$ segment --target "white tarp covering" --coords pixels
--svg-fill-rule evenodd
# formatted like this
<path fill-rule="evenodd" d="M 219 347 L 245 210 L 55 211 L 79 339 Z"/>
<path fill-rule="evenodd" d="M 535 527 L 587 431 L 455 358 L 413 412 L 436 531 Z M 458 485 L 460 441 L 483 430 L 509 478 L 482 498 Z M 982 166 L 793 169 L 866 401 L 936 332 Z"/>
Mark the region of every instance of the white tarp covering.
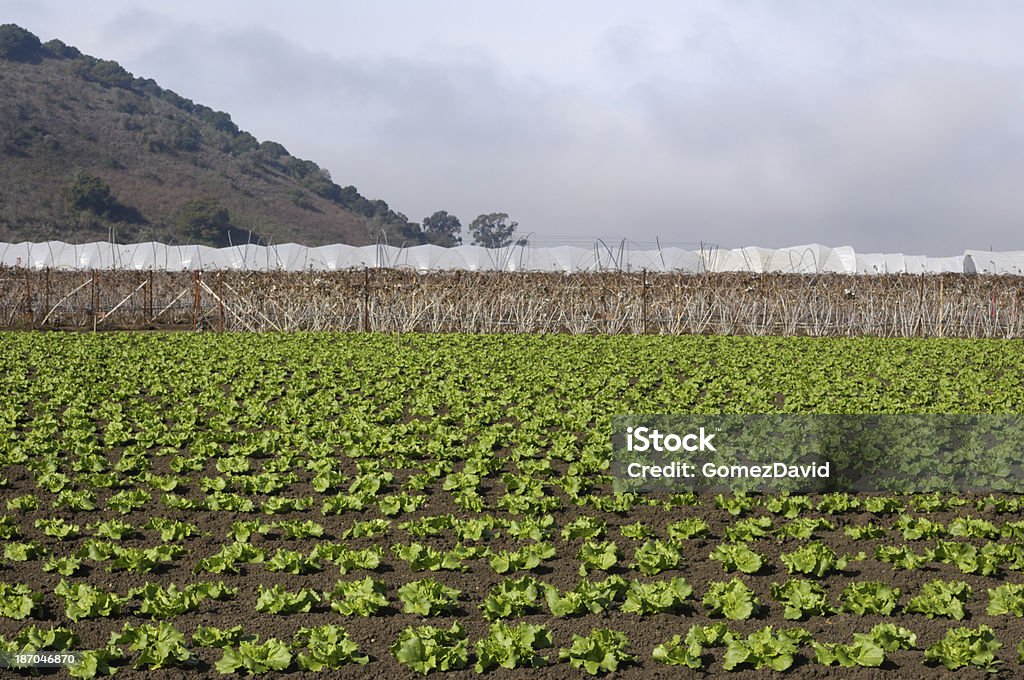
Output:
<path fill-rule="evenodd" d="M 885 254 L 876 253 L 872 254 L 857 254 L 856 258 L 857 266 L 856 273 L 877 274 L 907 273 L 905 256 L 902 254 Z"/>
<path fill-rule="evenodd" d="M 706 263 L 701 253 L 677 248 L 667 248 L 660 251 L 660 259 L 663 265 L 662 271 L 682 271 L 700 273 L 705 271 Z"/>
<path fill-rule="evenodd" d="M 478 246 L 468 245 L 463 245 L 455 248 L 465 265 L 465 269 L 471 271 L 494 271 L 498 270 L 509 271 L 508 263 L 512 249 L 508 248 L 496 249 L 489 249 Z"/>
<path fill-rule="evenodd" d="M 81 269 L 112 269 L 119 264 L 116 257 L 117 250 L 117 246 L 105 243 L 89 243 L 77 247 L 76 251 L 78 266 Z"/>
<path fill-rule="evenodd" d="M 245 244 L 221 249 L 217 264 L 224 264 L 226 269 L 257 270 L 268 269 L 267 250 L 254 244 Z"/>
<path fill-rule="evenodd" d="M 314 248 L 310 248 L 311 255 L 315 261 L 321 262 L 325 270 L 339 270 L 347 269 L 351 267 L 350 263 L 351 255 L 355 248 L 351 246 L 343 244 L 337 244 L 333 245 L 325 246 Z"/>
<path fill-rule="evenodd" d="M 706 265 L 707 271 L 714 272 L 750 271 L 749 266 L 741 251 L 735 250 L 718 249 L 707 253 Z"/>
<path fill-rule="evenodd" d="M 28 243 L 22 243 L 14 244 L 4 243 L 0 245 L 0 263 L 7 266 L 11 266 L 35 268 L 36 266 L 29 260 Z"/>
<path fill-rule="evenodd" d="M 146 270 L 162 268 L 164 263 L 158 260 L 158 254 L 164 254 L 164 245 L 153 242 L 134 244 L 121 246 L 118 262 L 118 269 Z"/>
<path fill-rule="evenodd" d="M 908 273 L 918 274 L 926 272 L 927 262 L 927 258 L 923 256 L 904 255 L 904 271 Z"/>
<path fill-rule="evenodd" d="M 969 250 L 965 252 L 964 272 L 969 273 L 1000 274 L 1009 274 L 1020 275 L 1024 274 L 1024 251 L 997 252 Z"/>
<path fill-rule="evenodd" d="M 369 246 L 356 247 L 349 253 L 348 268 L 381 267 L 390 266 L 387 250 L 381 251 L 388 246 L 371 245 Z"/>
<path fill-rule="evenodd" d="M 711 251 L 708 257 L 708 263 L 707 270 L 713 272 L 763 272 L 771 269 L 771 263 L 775 251 L 766 248 L 754 247 L 747 247 L 739 249 Z"/>
<path fill-rule="evenodd" d="M 287 271 L 304 271 L 311 268 L 309 254 L 310 249 L 304 246 L 292 243 L 288 243 L 276 246 L 272 246 L 268 248 L 273 254 L 274 268 Z"/>
<path fill-rule="evenodd" d="M 425 245 L 404 250 L 401 264 L 422 273 L 441 270 L 466 269 L 465 265 L 459 253 L 454 249 L 431 245 Z"/>
<path fill-rule="evenodd" d="M 622 258 L 625 263 L 624 269 L 628 271 L 660 271 L 665 269 L 665 265 L 662 260 L 662 251 L 630 251 L 622 253 Z M 616 266 L 612 265 L 605 268 L 615 270 Z"/>
<path fill-rule="evenodd" d="M 593 271 L 596 267 L 594 250 L 569 246 L 556 247 L 540 249 L 529 249 L 529 259 L 524 263 L 523 268 L 536 269 L 548 271 L 561 271 L 567 273 L 583 271 Z"/>
<path fill-rule="evenodd" d="M 1024 275 L 1024 251 L 996 252 L 970 250 L 959 256 L 932 257 L 887 253 L 856 253 L 850 246 L 834 247 L 812 244 L 776 249 L 749 247 L 734 249 L 707 248 L 697 251 L 672 247 L 655 250 L 628 249 L 624 246 L 610 247 L 600 243 L 591 248 L 564 246 L 545 248 L 518 246 L 495 249 L 466 245 L 450 248 L 428 245 L 404 248 L 382 245 L 356 247 L 340 244 L 312 248 L 292 243 L 270 246 L 247 244 L 218 249 L 204 246 L 170 246 L 153 242 L 124 245 L 103 242 L 80 244 L 51 241 L 39 243 L 0 243 L 0 262 L 2 266 L 80 270 L 100 269 L 180 271 L 184 270 L 319 271 L 383 267 L 410 268 L 420 272 L 461 270 L 478 271 L 539 271 L 567 273 L 592 271 L 713 272 L 845 273 L 867 274 L 974 273 Z"/>
<path fill-rule="evenodd" d="M 743 261 L 747 263 L 748 267 L 740 271 L 762 272 L 781 271 L 772 265 L 777 251 L 766 248 L 749 246 L 739 249 Z M 789 263 L 785 263 L 783 270 L 788 271 Z"/>
<path fill-rule="evenodd" d="M 928 273 L 965 273 L 965 256 L 954 256 L 952 257 L 928 257 L 925 268 Z"/>
<path fill-rule="evenodd" d="M 855 271 L 856 263 L 856 256 L 852 248 L 848 246 L 833 248 L 819 244 L 811 244 L 780 249 L 773 255 L 771 271 L 799 273 L 850 273 Z"/>
<path fill-rule="evenodd" d="M 180 271 L 184 270 L 195 271 L 224 268 L 220 249 L 197 245 L 188 246 L 172 246 L 167 248 L 166 269 L 173 271 Z M 96 266 L 87 266 L 83 264 L 82 269 L 107 268 Z M 86 244 L 89 245 L 106 246 L 109 244 Z"/>

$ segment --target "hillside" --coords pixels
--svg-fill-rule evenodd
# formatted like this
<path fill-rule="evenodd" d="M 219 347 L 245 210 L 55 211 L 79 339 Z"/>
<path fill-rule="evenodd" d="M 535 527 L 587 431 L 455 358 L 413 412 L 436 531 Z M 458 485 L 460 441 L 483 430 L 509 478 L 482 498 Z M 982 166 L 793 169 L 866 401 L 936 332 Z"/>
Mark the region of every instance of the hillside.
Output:
<path fill-rule="evenodd" d="M 72 243 L 108 239 L 112 233 L 118 242 L 157 241 L 225 245 L 230 241 L 296 242 L 308 245 L 374 243 L 383 230 L 391 243 L 415 242 L 420 228 L 379 200 L 367 200 L 352 186 L 341 187 L 317 164 L 291 156 L 283 146 L 239 130 L 229 115 L 192 102 L 148 79 L 136 78 L 115 62 L 90 57 L 56 39 L 44 44 L 30 32 L 10 24 L 0 27 L 0 241 L 61 239 Z"/>

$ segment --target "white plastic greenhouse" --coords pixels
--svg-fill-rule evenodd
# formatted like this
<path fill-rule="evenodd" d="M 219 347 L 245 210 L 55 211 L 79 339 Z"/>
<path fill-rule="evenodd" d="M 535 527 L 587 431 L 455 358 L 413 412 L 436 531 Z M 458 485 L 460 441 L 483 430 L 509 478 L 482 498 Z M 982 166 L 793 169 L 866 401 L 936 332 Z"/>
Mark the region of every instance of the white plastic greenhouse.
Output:
<path fill-rule="evenodd" d="M 411 269 L 420 272 L 460 270 L 473 271 L 511 271 L 574 272 L 603 271 L 828 273 L 869 274 L 913 273 L 1024 274 L 1024 251 L 996 252 L 969 250 L 958 256 L 942 257 L 855 253 L 851 246 L 833 247 L 813 244 L 777 249 L 750 247 L 735 249 L 706 248 L 698 251 L 675 248 L 648 250 L 611 249 L 600 243 L 591 248 L 561 246 L 544 248 L 524 246 L 491 249 L 475 246 L 448 248 L 426 245 L 403 248 L 385 245 L 355 247 L 339 244 L 312 248 L 291 243 L 271 246 L 249 244 L 218 249 L 205 246 L 172 246 L 153 242 L 125 245 L 102 242 L 79 244 L 51 241 L 39 243 L 0 243 L 0 265 L 35 269 L 90 270 L 163 270 L 325 271 L 382 267 Z"/>

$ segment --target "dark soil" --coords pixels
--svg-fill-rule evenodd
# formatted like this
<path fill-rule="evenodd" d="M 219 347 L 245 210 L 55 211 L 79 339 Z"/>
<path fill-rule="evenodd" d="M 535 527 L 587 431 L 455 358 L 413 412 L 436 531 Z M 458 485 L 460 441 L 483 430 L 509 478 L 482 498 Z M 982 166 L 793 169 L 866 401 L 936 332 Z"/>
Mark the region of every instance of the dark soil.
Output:
<path fill-rule="evenodd" d="M 189 638 L 198 624 L 225 628 L 241 624 L 249 634 L 289 641 L 300 627 L 332 623 L 342 625 L 370 658 L 369 664 L 331 672 L 331 677 L 415 677 L 387 651 L 405 626 L 428 624 L 448 628 L 455 619 L 465 626 L 471 643 L 487 635 L 488 622 L 478 608 L 490 589 L 509 575 L 496 575 L 484 558 L 470 563 L 469 571 L 414 572 L 390 551 L 391 544 L 416 540 L 438 547 L 453 547 L 455 540 L 448 531 L 437 537 L 413 539 L 396 525 L 411 518 L 449 513 L 465 516 L 446 493 L 429 493 L 431 499 L 420 511 L 395 517 L 390 533 L 381 538 L 351 540 L 350 547 L 385 546 L 384 563 L 372 575 L 386 583 L 391 607 L 370 618 L 340 616 L 324 601 L 308 614 L 273 615 L 255 612 L 257 585 L 281 584 L 290 591 L 305 587 L 328 592 L 337 580 L 364 577 L 361 570 L 342 577 L 334 565 L 325 561 L 323 571 L 301 576 L 271 572 L 262 564 L 246 565 L 239 575 L 192 574 L 196 561 L 217 552 L 226 542 L 231 523 L 241 519 L 312 519 L 324 525 L 326 535 L 316 540 L 290 540 L 280 536 L 253 535 L 251 542 L 272 552 L 280 546 L 308 553 L 319 541 L 336 541 L 352 522 L 383 516 L 376 510 L 323 517 L 317 504 L 308 512 L 277 515 L 174 511 L 156 502 L 123 518 L 140 527 L 153 515 L 195 523 L 204 533 L 183 542 L 188 554 L 154 573 L 108 572 L 101 563 L 85 561 L 87 569 L 69 581 L 84 582 L 122 594 L 149 581 L 182 586 L 196 581 L 220 580 L 240 590 L 237 599 L 221 602 L 206 599 L 197 611 L 173 618 L 173 624 Z M 1002 643 L 1000 677 L 1020 677 L 1024 671 L 1017 661 L 1015 648 L 1024 638 L 1024 626 L 1016 616 L 987 616 L 987 590 L 1007 582 L 1024 582 L 1021 572 L 1002 572 L 990 577 L 962 574 L 954 565 L 931 563 L 915 571 L 899 571 L 873 558 L 875 545 L 903 542 L 897 530 L 879 541 L 853 541 L 843 534 L 843 526 L 872 522 L 889 527 L 899 515 L 879 516 L 856 512 L 826 516 L 837 528 L 817 531 L 815 536 L 841 554 L 868 553 L 868 560 L 850 562 L 846 570 L 820 579 L 834 605 L 846 583 L 857 580 L 881 580 L 901 589 L 901 608 L 891 617 L 838 614 L 798 622 L 782 619 L 783 606 L 771 597 L 771 584 L 789 579 L 779 555 L 797 548 L 806 541 L 766 537 L 750 544 L 766 561 L 757 575 L 739 575 L 757 594 L 764 607 L 755 619 L 727 622 L 732 630 L 746 634 L 764 626 L 807 628 L 819 641 L 852 642 L 854 632 L 865 632 L 882 620 L 908 627 L 918 635 L 917 649 L 891 653 L 882 669 L 831 669 L 817 663 L 809 646 L 803 648 L 789 677 L 937 677 L 949 674 L 944 668 L 923 665 L 923 649 L 939 640 L 950 627 L 988 625 Z M 703 496 L 700 505 L 666 510 L 646 506 L 620 515 L 569 508 L 554 512 L 555 525 L 551 539 L 559 554 L 532 573 L 540 580 L 568 591 L 579 581 L 577 552 L 583 540 L 562 541 L 559 529 L 584 512 L 607 520 L 607 539 L 615 540 L 625 555 L 609 572 L 649 581 L 684 576 L 695 589 L 689 608 L 681 614 L 639 616 L 618 611 L 568 618 L 552 618 L 541 598 L 538 611 L 520 619 L 549 626 L 556 648 L 548 651 L 552 666 L 536 670 L 496 671 L 490 677 L 561 677 L 583 675 L 557 659 L 557 647 L 568 647 L 574 634 L 585 634 L 597 627 L 626 632 L 638 661 L 611 675 L 623 678 L 668 678 L 686 674 L 751 678 L 776 674 L 747 668 L 730 674 L 722 670 L 723 648 L 707 649 L 705 671 L 663 666 L 651 659 L 652 648 L 676 634 L 684 635 L 691 625 L 713 623 L 700 601 L 709 582 L 733 577 L 707 555 L 723 538 L 724 529 L 737 520 Z M 6 562 L 0 570 L 0 581 L 26 584 L 46 597 L 32 620 L 22 621 L 0 618 L 0 634 L 9 637 L 28 624 L 69 626 L 81 636 L 80 649 L 97 649 L 128 621 L 137 626 L 149 621 L 138 613 L 136 598 L 118 616 L 70 622 L 64 615 L 64 601 L 52 593 L 62 577 L 42 571 L 42 561 Z M 710 524 L 712 536 L 684 542 L 682 567 L 649 578 L 627 568 L 642 541 L 622 538 L 617 527 L 640 521 L 666 539 L 668 524 L 686 517 L 702 517 Z M 72 554 L 90 534 L 85 525 L 116 516 L 108 511 L 78 512 L 40 510 L 16 515 L 24 540 L 35 540 L 55 555 Z M 974 589 L 964 622 L 903 613 L 902 607 L 929 579 L 964 580 Z M 402 614 L 396 590 L 406 582 L 431 576 L 462 591 L 456 616 L 424 617 Z M 174 669 L 154 672 L 168 678 L 218 676 L 213 666 L 222 651 L 188 646 L 199 662 L 192 670 Z M 61 516 L 82 526 L 83 532 L 76 540 L 57 541 L 33 526 L 36 518 Z M 945 524 L 959 514 L 985 518 L 998 525 L 1021 517 L 977 510 L 973 503 L 955 511 L 915 513 Z M 28 475 L 9 468 L 9 486 L 0 489 L 3 500 L 37 491 Z M 157 546 L 159 534 L 146 531 L 123 541 L 124 546 Z M 154 671 L 136 670 L 126 663 L 117 674 L 122 678 L 151 677 Z M 199 501 L 205 496 L 194 479 L 180 494 Z M 769 515 L 776 529 L 788 520 L 756 506 L 748 516 Z M 303 482 L 290 487 L 287 496 L 317 495 Z M 492 484 L 487 505 L 495 508 L 500 484 Z M 519 544 L 503 536 L 490 546 L 516 548 Z M 962 669 L 957 677 L 983 677 L 980 669 Z M 471 667 L 445 676 L 477 677 Z M 935 541 L 908 542 L 918 552 Z M 607 574 L 592 571 L 589 578 L 601 581 Z M 99 491 L 100 508 L 110 491 Z M 292 670 L 288 677 L 314 676 Z"/>

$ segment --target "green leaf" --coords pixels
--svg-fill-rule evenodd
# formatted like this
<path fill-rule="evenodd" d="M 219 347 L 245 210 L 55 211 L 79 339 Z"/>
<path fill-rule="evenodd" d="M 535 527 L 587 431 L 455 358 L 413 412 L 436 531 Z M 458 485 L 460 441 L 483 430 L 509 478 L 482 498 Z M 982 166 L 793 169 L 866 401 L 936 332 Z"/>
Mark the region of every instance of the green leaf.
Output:
<path fill-rule="evenodd" d="M 559 649 L 559 659 L 568 660 L 573 668 L 582 669 L 593 676 L 605 672 L 612 672 L 618 669 L 619 665 L 634 662 L 637 658 L 626 651 L 629 643 L 625 634 L 608 629 L 595 629 L 587 636 L 573 635 L 571 647 Z"/>
<path fill-rule="evenodd" d="M 703 603 L 712 616 L 722 616 L 731 620 L 746 620 L 761 606 L 752 592 L 739 578 L 735 578 L 728 582 L 711 582 L 703 598 Z"/>
<path fill-rule="evenodd" d="M 948 630 L 944 638 L 927 648 L 924 655 L 926 662 L 938 662 L 951 671 L 967 666 L 976 666 L 992 672 L 1000 661 L 995 658 L 995 653 L 1002 645 L 996 638 L 991 628 L 981 624 L 977 629 L 955 628 Z"/>
<path fill-rule="evenodd" d="M 510 669 L 520 667 L 535 668 L 547 664 L 547 658 L 538 654 L 538 650 L 552 647 L 551 635 L 546 627 L 523 623 L 513 626 L 500 621 L 496 621 L 491 624 L 488 636 L 478 641 L 476 647 L 478 661 L 475 666 L 475 670 L 480 673 L 499 667 Z"/>
<path fill-rule="evenodd" d="M 447 613 L 453 610 L 461 591 L 447 586 L 431 577 L 417 581 L 408 582 L 399 588 L 398 595 L 403 604 L 403 612 L 407 614 L 417 614 L 425 616 L 435 616 Z"/>
<path fill-rule="evenodd" d="M 396 659 L 414 671 L 426 674 L 435 669 L 444 671 L 465 668 L 468 664 L 468 644 L 465 632 L 457 621 L 447 631 L 432 626 L 406 627 L 388 650 Z"/>

